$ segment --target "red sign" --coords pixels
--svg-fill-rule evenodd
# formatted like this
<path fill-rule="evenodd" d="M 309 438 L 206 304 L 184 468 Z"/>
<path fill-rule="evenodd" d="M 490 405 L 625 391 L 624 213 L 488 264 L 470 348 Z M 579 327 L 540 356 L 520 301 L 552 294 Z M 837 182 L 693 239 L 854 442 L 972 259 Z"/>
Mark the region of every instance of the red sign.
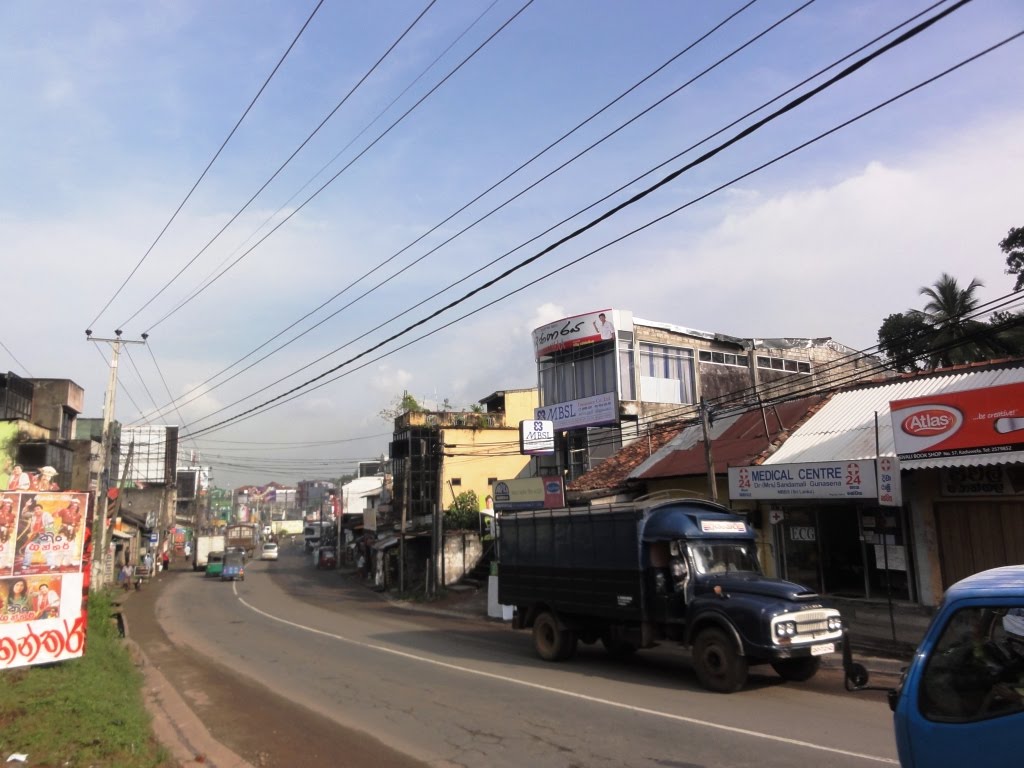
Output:
<path fill-rule="evenodd" d="M 1024 382 L 1005 385 L 937 394 L 918 398 L 892 401 L 890 405 L 895 450 L 900 459 L 937 458 L 1009 452 L 1024 449 Z"/>

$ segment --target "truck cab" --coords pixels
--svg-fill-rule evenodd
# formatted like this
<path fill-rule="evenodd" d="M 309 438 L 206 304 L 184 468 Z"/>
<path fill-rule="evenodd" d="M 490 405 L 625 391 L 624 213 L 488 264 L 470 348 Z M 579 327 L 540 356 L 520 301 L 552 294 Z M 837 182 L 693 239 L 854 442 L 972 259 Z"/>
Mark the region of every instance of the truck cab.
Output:
<path fill-rule="evenodd" d="M 899 758 L 902 768 L 948 768 L 982 762 L 994 765 L 1014 765 L 1020 758 L 1020 735 L 1024 730 L 1024 566 L 1010 566 L 977 573 L 953 585 L 947 592 L 898 688 L 890 693 Z"/>

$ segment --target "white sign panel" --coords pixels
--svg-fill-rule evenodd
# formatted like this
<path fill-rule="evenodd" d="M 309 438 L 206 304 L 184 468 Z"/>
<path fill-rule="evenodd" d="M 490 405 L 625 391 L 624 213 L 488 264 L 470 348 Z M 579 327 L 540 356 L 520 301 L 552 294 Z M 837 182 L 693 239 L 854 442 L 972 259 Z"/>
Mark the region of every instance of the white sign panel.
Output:
<path fill-rule="evenodd" d="M 552 420 L 525 420 L 520 422 L 520 453 L 528 455 L 554 454 L 554 426 Z"/>
<path fill-rule="evenodd" d="M 902 507 L 902 495 L 899 460 L 894 457 L 881 457 L 877 459 L 878 502 L 880 506 Z"/>
<path fill-rule="evenodd" d="M 618 417 L 615 393 L 611 392 L 596 396 L 549 405 L 535 409 L 535 420 L 545 420 L 553 422 L 554 429 L 559 430 L 612 423 L 616 422 Z"/>
<path fill-rule="evenodd" d="M 875 498 L 877 493 L 875 466 L 875 460 L 852 460 L 848 461 L 822 462 L 739 467 L 729 468 L 729 499 L 842 499 Z"/>

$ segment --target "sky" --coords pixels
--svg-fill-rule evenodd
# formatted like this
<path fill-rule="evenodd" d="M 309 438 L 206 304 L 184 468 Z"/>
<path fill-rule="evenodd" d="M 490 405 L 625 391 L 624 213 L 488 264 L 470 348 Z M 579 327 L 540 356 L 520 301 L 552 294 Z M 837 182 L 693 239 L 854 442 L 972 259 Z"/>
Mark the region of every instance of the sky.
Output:
<path fill-rule="evenodd" d="M 85 389 L 85 417 L 101 417 L 111 367 L 109 338 L 122 331 L 122 345 L 114 417 L 125 424 L 178 424 L 184 454 L 195 453 L 221 487 L 339 477 L 360 461 L 386 455 L 392 424 L 379 415 L 406 391 L 425 404 L 465 408 L 496 391 L 536 385 L 530 331 L 562 317 L 613 307 L 645 319 L 744 337 L 830 337 L 855 349 L 873 349 L 883 318 L 925 304 L 918 291 L 948 272 L 964 286 L 977 277 L 982 301 L 998 299 L 1014 288 L 998 244 L 1012 227 L 1024 226 L 1020 181 L 1024 174 L 1024 38 L 1017 39 L 845 126 L 850 121 L 1024 29 L 1024 5 L 1017 0 L 975 0 L 568 241 L 548 248 L 894 38 L 892 34 L 756 113 L 758 108 L 916 15 L 931 17 L 954 3 L 874 1 L 519 0 L 356 3 L 331 0 L 168 1 L 0 3 L 0 240 L 7 279 L 0 309 L 0 368 L 33 378 L 70 378 Z"/>

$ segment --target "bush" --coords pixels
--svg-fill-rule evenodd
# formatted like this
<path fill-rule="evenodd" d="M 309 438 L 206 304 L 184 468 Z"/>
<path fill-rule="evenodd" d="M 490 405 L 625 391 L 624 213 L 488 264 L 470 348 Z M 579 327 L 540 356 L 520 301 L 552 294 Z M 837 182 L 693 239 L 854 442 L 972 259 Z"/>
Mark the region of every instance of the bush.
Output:
<path fill-rule="evenodd" d="M 470 490 L 457 495 L 450 508 L 444 514 L 444 529 L 449 530 L 479 530 L 479 501 L 474 491 Z"/>

